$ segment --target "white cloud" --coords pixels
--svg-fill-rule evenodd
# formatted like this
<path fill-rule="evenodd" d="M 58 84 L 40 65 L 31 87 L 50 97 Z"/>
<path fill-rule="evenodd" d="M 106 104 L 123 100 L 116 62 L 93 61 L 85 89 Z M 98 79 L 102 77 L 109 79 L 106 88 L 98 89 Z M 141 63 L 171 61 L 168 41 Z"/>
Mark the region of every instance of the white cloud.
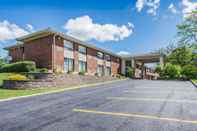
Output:
<path fill-rule="evenodd" d="M 184 17 L 190 16 L 189 15 L 193 12 L 191 11 L 197 10 L 197 2 L 192 2 L 189 0 L 182 0 L 182 4 L 183 8 L 182 12 Z"/>
<path fill-rule="evenodd" d="M 177 14 L 178 12 L 178 11 L 173 3 L 172 3 L 168 6 L 168 10 L 174 14 Z"/>
<path fill-rule="evenodd" d="M 128 21 L 128 26 L 132 28 L 134 28 L 135 27 L 133 23 L 129 22 Z"/>
<path fill-rule="evenodd" d="M 160 5 L 160 0 L 137 0 L 136 5 L 136 9 L 137 7 L 138 12 L 142 12 L 141 11 L 146 5 L 147 9 L 147 13 L 153 16 L 155 16 L 157 13 L 157 11 Z"/>
<path fill-rule="evenodd" d="M 116 54 L 120 55 L 125 56 L 127 55 L 130 55 L 130 53 L 126 51 L 121 51 Z"/>
<path fill-rule="evenodd" d="M 0 22 L 0 41 L 2 41 L 14 39 L 17 37 L 18 37 L 28 34 L 28 31 L 25 30 L 21 28 L 17 25 L 13 23 L 8 22 L 10 21 L 3 20 L 5 21 Z"/>
<path fill-rule="evenodd" d="M 143 9 L 145 2 L 145 0 L 137 0 L 136 5 L 136 9 L 137 7 L 138 12 L 141 12 L 142 8 Z"/>
<path fill-rule="evenodd" d="M 130 26 L 126 26 L 126 25 L 119 26 L 111 24 L 103 24 L 93 23 L 93 19 L 88 16 L 81 16 L 83 17 L 78 17 L 74 19 L 69 19 L 64 26 L 64 30 L 65 28 L 67 30 L 67 34 L 78 38 L 82 40 L 88 41 L 93 39 L 99 41 L 103 42 L 106 41 L 117 41 L 122 40 L 127 37 L 131 35 L 133 32 L 131 26 L 130 28 L 131 24 L 130 22 Z"/>
<path fill-rule="evenodd" d="M 157 13 L 157 9 L 159 8 L 160 4 L 160 0 L 147 0 L 147 5 L 149 9 L 147 11 L 148 14 L 155 16 Z"/>
<path fill-rule="evenodd" d="M 35 31 L 34 30 L 34 29 L 33 25 L 29 24 L 26 24 L 26 29 L 31 32 Z"/>

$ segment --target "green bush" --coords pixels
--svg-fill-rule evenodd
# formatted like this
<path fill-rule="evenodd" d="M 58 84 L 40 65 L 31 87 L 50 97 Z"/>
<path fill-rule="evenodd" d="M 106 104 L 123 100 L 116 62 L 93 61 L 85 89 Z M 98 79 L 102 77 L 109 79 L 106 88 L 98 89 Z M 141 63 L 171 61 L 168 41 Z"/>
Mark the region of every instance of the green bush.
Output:
<path fill-rule="evenodd" d="M 126 76 L 129 77 L 133 77 L 134 75 L 134 69 L 130 67 L 127 67 L 126 70 Z"/>
<path fill-rule="evenodd" d="M 36 71 L 36 67 L 35 62 L 29 61 L 21 61 L 23 62 L 19 62 L 8 64 L 3 65 L 0 69 L 0 72 L 32 72 Z"/>
<path fill-rule="evenodd" d="M 38 67 L 37 72 L 44 73 L 48 73 L 48 69 L 46 68 L 39 68 Z"/>
<path fill-rule="evenodd" d="M 81 71 L 80 73 L 79 71 L 79 75 L 85 75 L 85 71 Z"/>
<path fill-rule="evenodd" d="M 197 78 L 197 66 L 193 65 L 187 65 L 182 68 L 182 73 L 183 77 L 189 79 L 193 79 Z"/>
<path fill-rule="evenodd" d="M 161 74 L 163 70 L 162 69 L 160 65 L 156 65 L 158 66 L 155 68 L 155 72 L 158 72 L 156 73 Z"/>
<path fill-rule="evenodd" d="M 171 79 L 176 79 L 180 78 L 181 74 L 181 67 L 177 65 L 172 65 L 174 64 L 167 63 L 164 67 L 163 71 L 161 72 L 161 76 L 162 78 Z"/>

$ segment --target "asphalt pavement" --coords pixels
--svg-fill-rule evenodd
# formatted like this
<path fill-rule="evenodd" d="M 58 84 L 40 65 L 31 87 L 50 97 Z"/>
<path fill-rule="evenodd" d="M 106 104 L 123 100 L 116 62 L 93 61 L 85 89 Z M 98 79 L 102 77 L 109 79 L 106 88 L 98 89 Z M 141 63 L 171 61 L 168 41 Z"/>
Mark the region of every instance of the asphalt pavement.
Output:
<path fill-rule="evenodd" d="M 197 90 L 189 81 L 160 81 L 138 80 L 125 80 L 107 84 L 105 84 L 89 88 L 90 87 L 81 89 L 45 95 L 31 97 L 8 101 L 0 102 L 0 131 L 197 131 Z"/>

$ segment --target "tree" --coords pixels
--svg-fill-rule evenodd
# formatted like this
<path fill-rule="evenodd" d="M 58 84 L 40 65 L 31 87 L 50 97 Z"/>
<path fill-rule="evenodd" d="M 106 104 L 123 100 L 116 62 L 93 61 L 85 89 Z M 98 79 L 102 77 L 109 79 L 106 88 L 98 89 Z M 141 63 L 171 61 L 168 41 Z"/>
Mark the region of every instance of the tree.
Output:
<path fill-rule="evenodd" d="M 192 50 L 190 48 L 183 46 L 185 47 L 181 47 L 176 49 L 169 55 L 168 54 L 167 61 L 168 62 L 172 64 L 181 65 L 179 66 L 184 66 L 191 63 L 193 58 Z"/>
<path fill-rule="evenodd" d="M 183 46 L 187 45 L 192 46 L 192 45 L 196 45 L 197 43 L 197 11 L 193 11 L 191 15 L 184 19 L 186 20 L 181 24 L 177 25 L 178 33 L 178 43 L 180 46 L 185 45 Z"/>
<path fill-rule="evenodd" d="M 177 65 L 174 65 L 170 63 L 167 63 L 161 73 L 161 77 L 163 78 L 170 79 L 175 79 L 180 78 L 181 74 L 181 67 Z"/>

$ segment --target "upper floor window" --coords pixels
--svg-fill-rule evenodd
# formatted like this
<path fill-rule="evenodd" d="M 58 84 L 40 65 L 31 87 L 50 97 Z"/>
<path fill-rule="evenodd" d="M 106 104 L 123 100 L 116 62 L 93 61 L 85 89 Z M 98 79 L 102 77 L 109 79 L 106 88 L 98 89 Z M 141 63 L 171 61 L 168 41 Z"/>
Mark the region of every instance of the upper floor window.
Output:
<path fill-rule="evenodd" d="M 73 50 L 73 43 L 69 42 L 65 40 L 64 41 L 64 48 L 71 50 Z"/>
<path fill-rule="evenodd" d="M 103 59 L 104 55 L 102 52 L 97 52 L 97 58 Z"/>
<path fill-rule="evenodd" d="M 81 53 L 86 54 L 86 47 L 80 46 L 79 45 L 78 51 Z"/>
<path fill-rule="evenodd" d="M 111 61 L 111 59 L 110 55 L 105 55 L 105 59 L 108 61 Z"/>

